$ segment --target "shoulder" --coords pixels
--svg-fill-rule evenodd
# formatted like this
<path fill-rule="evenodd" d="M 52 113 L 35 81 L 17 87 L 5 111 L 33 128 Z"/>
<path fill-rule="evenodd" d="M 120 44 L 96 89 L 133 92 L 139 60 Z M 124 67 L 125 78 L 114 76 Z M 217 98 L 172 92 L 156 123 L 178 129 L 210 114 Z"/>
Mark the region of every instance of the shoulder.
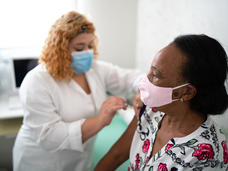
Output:
<path fill-rule="evenodd" d="M 152 108 L 146 106 L 146 107 L 143 113 L 142 114 L 141 118 L 142 122 L 147 122 L 147 124 L 149 124 L 153 122 L 156 126 L 157 126 L 160 121 L 161 121 L 165 114 L 162 112 L 153 110 Z"/>
<path fill-rule="evenodd" d="M 43 87 L 49 84 L 54 81 L 53 77 L 50 75 L 43 64 L 39 64 L 39 65 L 35 67 L 35 68 L 28 72 L 23 81 L 20 89 L 28 88 L 37 89 L 40 87 Z"/>
<path fill-rule="evenodd" d="M 224 134 L 222 129 L 211 116 L 208 116 L 208 117 L 207 121 L 203 122 L 205 123 L 201 125 L 205 130 L 206 133 L 207 131 L 210 136 L 210 138 L 209 140 L 215 144 L 217 142 L 221 144 L 222 141 L 226 141 L 226 139 L 225 134 Z M 201 134 L 201 136 L 205 138 L 204 135 Z M 209 136 L 207 137 L 208 139 L 209 137 Z"/>
<path fill-rule="evenodd" d="M 114 68 L 119 68 L 117 66 L 112 64 L 112 63 L 100 60 L 95 60 L 94 64 L 92 68 L 95 70 L 100 71 L 108 71 Z"/>
<path fill-rule="evenodd" d="M 176 159 L 175 161 L 180 161 L 180 163 L 186 163 L 182 166 L 184 167 L 198 168 L 200 169 L 207 168 L 209 169 L 222 167 L 221 168 L 227 167 L 228 161 L 228 151 L 227 149 L 225 136 L 222 134 L 221 130 L 217 124 L 209 117 L 207 119 L 196 132 L 185 138 L 185 141 L 181 141 L 177 139 L 176 143 L 168 144 L 169 147 L 173 147 L 166 150 L 166 154 L 172 158 L 174 155 Z"/>
<path fill-rule="evenodd" d="M 151 135 L 156 133 L 158 129 L 159 125 L 159 123 L 162 119 L 164 117 L 164 113 L 160 112 L 161 111 L 156 111 L 156 112 L 151 109 L 153 108 L 147 107 L 146 107 L 141 116 L 138 120 L 137 132 L 141 137 L 142 132 L 143 132 L 147 131 L 148 133 L 147 135 L 148 137 L 150 133 Z"/>
<path fill-rule="evenodd" d="M 94 74 L 98 76 L 101 80 L 105 81 L 111 77 L 115 77 L 115 73 L 116 74 L 121 70 L 118 66 L 114 65 L 111 63 L 105 61 L 99 60 L 95 60 L 91 70 L 89 72 Z"/>
<path fill-rule="evenodd" d="M 39 64 L 39 65 L 35 67 L 35 68 L 28 72 L 25 78 L 25 79 L 34 80 L 34 82 L 37 78 L 41 78 L 50 77 L 50 75 L 43 64 Z"/>

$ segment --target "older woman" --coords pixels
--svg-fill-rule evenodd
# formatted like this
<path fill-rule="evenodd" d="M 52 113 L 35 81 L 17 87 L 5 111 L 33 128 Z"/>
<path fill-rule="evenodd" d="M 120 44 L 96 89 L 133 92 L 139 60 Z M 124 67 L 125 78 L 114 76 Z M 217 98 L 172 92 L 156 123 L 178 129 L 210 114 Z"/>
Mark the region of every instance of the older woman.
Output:
<path fill-rule="evenodd" d="M 135 95 L 137 91 L 137 86 L 133 88 L 133 82 L 140 73 L 132 70 L 125 70 L 111 64 L 97 60 L 96 38 L 94 25 L 82 15 L 76 12 L 69 12 L 57 20 L 51 29 L 42 53 L 39 60 L 41 64 L 27 74 L 21 86 L 20 93 L 20 97 L 25 111 L 23 124 L 18 134 L 13 151 L 13 163 L 14 171 L 75 171 L 90 170 L 93 153 L 94 135 L 99 132 L 102 128 L 110 123 L 117 110 L 121 109 L 125 109 L 126 99 Z M 107 94 L 116 95 L 107 99 Z M 126 98 L 124 99 L 118 96 L 119 95 Z"/>
<path fill-rule="evenodd" d="M 180 171 L 192 170 L 197 171 L 228 170 L 228 152 L 225 137 L 219 127 L 210 116 L 222 114 L 227 108 L 228 102 L 228 96 L 224 85 L 227 75 L 227 56 L 224 49 L 216 40 L 205 35 L 185 35 L 176 38 L 173 42 L 158 52 L 153 61 L 148 76 L 143 79 L 139 86 L 141 100 L 145 104 L 141 110 L 136 131 L 135 131 L 133 139 L 131 143 L 131 148 L 127 138 L 132 139 L 135 120 L 133 122 L 125 133 L 98 165 L 96 170 L 107 170 L 109 164 L 109 170 L 112 170 L 125 160 L 130 152 L 129 158 L 130 162 L 129 170 L 133 170 Z M 119 159 L 111 163 L 111 158 Z"/>

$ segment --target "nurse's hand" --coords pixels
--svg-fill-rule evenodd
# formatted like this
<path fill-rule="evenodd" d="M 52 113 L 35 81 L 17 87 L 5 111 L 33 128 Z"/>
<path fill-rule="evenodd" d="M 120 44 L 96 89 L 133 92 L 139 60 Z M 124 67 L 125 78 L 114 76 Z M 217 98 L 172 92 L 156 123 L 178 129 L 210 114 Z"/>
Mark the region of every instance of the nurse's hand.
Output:
<path fill-rule="evenodd" d="M 104 126 L 109 125 L 114 115 L 116 114 L 117 110 L 123 109 L 126 110 L 126 100 L 118 96 L 113 96 L 109 97 L 107 100 L 106 99 L 103 103 L 100 110 L 99 114 L 97 116 L 99 119 L 100 123 Z"/>
<path fill-rule="evenodd" d="M 113 96 L 104 101 L 101 107 L 99 114 L 94 117 L 86 119 L 82 125 L 81 127 L 82 135 L 82 143 L 86 142 L 88 139 L 98 133 L 104 126 L 109 125 L 113 117 L 116 113 L 117 110 L 122 109 L 126 110 L 126 100 L 120 97 L 116 96 Z"/>
<path fill-rule="evenodd" d="M 136 116 L 138 117 L 138 113 L 139 115 L 140 110 L 143 106 L 143 103 L 140 98 L 140 93 L 138 90 L 138 92 L 134 98 L 134 102 L 133 103 Z"/>

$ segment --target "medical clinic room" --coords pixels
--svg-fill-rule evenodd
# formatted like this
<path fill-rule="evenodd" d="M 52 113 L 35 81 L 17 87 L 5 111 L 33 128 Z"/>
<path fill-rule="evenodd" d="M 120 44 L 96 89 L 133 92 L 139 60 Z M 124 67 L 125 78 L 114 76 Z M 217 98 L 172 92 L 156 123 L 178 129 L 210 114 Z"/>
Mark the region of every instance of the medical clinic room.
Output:
<path fill-rule="evenodd" d="M 0 171 L 228 171 L 228 83 L 227 79 L 228 67 L 228 0 L 89 0 L 1 0 L 0 5 L 0 166 Z"/>

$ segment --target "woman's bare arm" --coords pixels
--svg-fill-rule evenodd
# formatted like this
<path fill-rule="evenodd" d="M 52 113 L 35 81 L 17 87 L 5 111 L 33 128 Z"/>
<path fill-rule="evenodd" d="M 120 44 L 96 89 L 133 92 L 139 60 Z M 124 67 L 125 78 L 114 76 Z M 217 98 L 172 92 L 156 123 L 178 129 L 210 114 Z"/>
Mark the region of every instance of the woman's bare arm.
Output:
<path fill-rule="evenodd" d="M 129 156 L 130 148 L 134 133 L 136 129 L 137 125 L 137 120 L 136 115 L 131 122 L 126 130 L 117 142 L 113 145 L 109 151 L 100 161 L 97 165 L 95 169 L 95 171 L 113 171 L 117 168 L 124 162 L 129 158 Z"/>

